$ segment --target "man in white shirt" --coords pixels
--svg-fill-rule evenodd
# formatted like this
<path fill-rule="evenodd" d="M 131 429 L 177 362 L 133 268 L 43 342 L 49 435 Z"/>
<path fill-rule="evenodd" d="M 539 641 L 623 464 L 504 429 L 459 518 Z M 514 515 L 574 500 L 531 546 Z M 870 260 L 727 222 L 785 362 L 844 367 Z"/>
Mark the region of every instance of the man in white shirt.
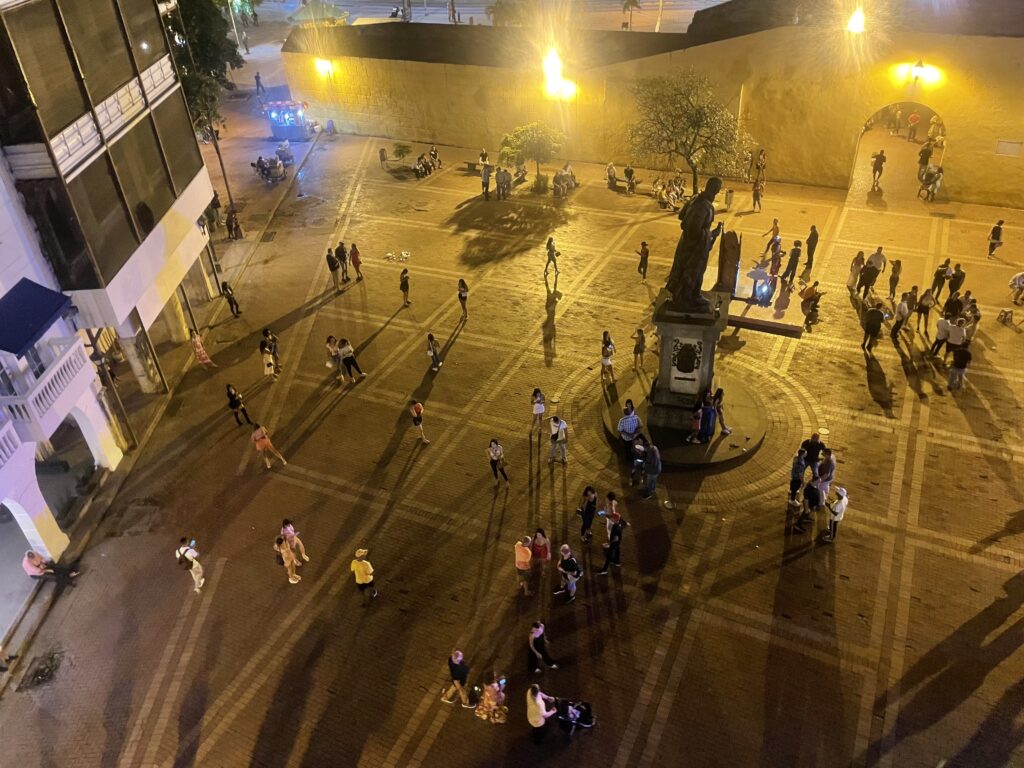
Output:
<path fill-rule="evenodd" d="M 943 355 L 944 361 L 952 350 L 966 345 L 967 337 L 966 319 L 961 317 L 956 320 L 956 324 L 950 324 L 945 351 Z"/>
<path fill-rule="evenodd" d="M 931 355 L 937 355 L 939 351 L 947 342 L 951 325 L 949 318 L 942 316 L 937 322 L 935 339 L 930 349 Z"/>
<path fill-rule="evenodd" d="M 190 541 L 182 537 L 176 550 L 175 555 L 177 562 L 188 569 L 194 581 L 194 592 L 199 593 L 205 581 L 202 567 L 198 559 L 199 555 L 195 547 L 195 540 Z"/>
<path fill-rule="evenodd" d="M 882 246 L 878 246 L 876 251 L 868 257 L 867 263 L 872 265 L 878 270 L 880 274 L 884 272 L 886 267 L 887 259 L 882 250 Z"/>
<path fill-rule="evenodd" d="M 560 452 L 561 463 L 566 464 L 567 460 L 566 456 L 567 452 L 567 423 L 562 420 L 557 416 L 553 416 L 550 422 L 550 433 L 551 445 L 549 459 L 550 462 L 555 462 L 556 452 Z"/>
<path fill-rule="evenodd" d="M 527 717 L 532 729 L 533 741 L 538 744 L 543 741 L 546 730 L 546 723 L 549 718 L 557 714 L 557 708 L 547 709 L 547 703 L 554 704 L 555 698 L 541 692 L 539 685 L 533 683 L 528 690 L 526 695 L 527 711 Z"/>
<path fill-rule="evenodd" d="M 846 489 L 840 486 L 836 489 L 838 500 L 833 504 L 827 504 L 830 511 L 829 530 L 823 537 L 823 541 L 830 542 L 834 541 L 837 534 L 838 526 L 843 519 L 848 503 L 848 497 Z"/>
<path fill-rule="evenodd" d="M 901 299 L 896 307 L 894 317 L 891 333 L 891 337 L 894 343 L 898 343 L 898 333 L 910 315 L 910 311 L 908 302 L 909 294 L 905 292 L 901 294 Z"/>

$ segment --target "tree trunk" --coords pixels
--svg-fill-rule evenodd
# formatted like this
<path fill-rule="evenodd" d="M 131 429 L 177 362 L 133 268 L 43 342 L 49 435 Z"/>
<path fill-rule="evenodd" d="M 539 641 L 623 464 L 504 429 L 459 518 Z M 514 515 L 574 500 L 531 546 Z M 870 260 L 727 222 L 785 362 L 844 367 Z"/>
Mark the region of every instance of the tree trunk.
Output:
<path fill-rule="evenodd" d="M 699 183 L 698 166 L 694 163 L 688 160 L 687 159 L 687 163 L 691 171 L 692 176 L 693 190 L 693 195 L 697 194 L 699 190 L 698 185 Z"/>
<path fill-rule="evenodd" d="M 632 31 L 632 25 L 633 11 L 632 7 L 630 7 L 629 18 L 629 30 Z"/>
<path fill-rule="evenodd" d="M 540 172 L 539 161 L 535 160 L 535 180 L 540 177 Z"/>

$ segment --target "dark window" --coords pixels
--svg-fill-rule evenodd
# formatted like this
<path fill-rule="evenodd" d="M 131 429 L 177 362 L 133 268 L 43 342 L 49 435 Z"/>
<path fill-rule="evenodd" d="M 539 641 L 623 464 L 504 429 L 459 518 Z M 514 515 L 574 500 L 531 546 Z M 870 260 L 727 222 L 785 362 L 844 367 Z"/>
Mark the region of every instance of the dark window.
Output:
<path fill-rule="evenodd" d="M 154 0 L 120 0 L 120 5 L 132 45 L 132 51 L 140 71 L 144 70 L 167 54 L 167 50 L 161 21 Z"/>
<path fill-rule="evenodd" d="M 22 194 L 27 212 L 32 218 L 40 235 L 44 254 L 51 265 L 62 290 L 84 290 L 102 287 L 96 268 L 90 255 L 74 209 L 61 179 L 20 180 L 16 182 L 18 191 Z"/>
<path fill-rule="evenodd" d="M 99 104 L 132 78 L 134 73 L 119 19 L 112 0 L 93 0 L 86 2 L 79 0 L 59 0 L 59 5 L 68 29 L 68 34 L 81 68 L 86 87 L 94 104 Z"/>
<path fill-rule="evenodd" d="M 87 166 L 84 171 L 69 183 L 68 187 L 83 231 L 90 246 L 99 272 L 105 283 L 109 283 L 130 257 L 138 243 L 130 223 L 127 211 L 117 190 L 117 183 L 107 155 L 103 154 Z"/>
<path fill-rule="evenodd" d="M 170 168 L 177 194 L 181 194 L 203 166 L 203 161 L 195 137 L 181 91 L 178 90 L 163 101 L 153 112 L 154 121 Z"/>
<path fill-rule="evenodd" d="M 35 108 L 29 95 L 6 30 L 0 30 L 0 140 L 6 145 L 41 142 L 45 140 L 35 113 Z"/>
<path fill-rule="evenodd" d="M 174 191 L 165 169 L 152 123 L 149 117 L 145 117 L 110 147 L 110 155 L 136 224 L 143 237 L 149 234 L 174 202 Z"/>
<path fill-rule="evenodd" d="M 25 77 L 39 110 L 40 118 L 48 136 L 53 137 L 86 112 L 86 105 L 53 8 L 48 0 L 20 6 L 6 13 L 5 19 Z"/>

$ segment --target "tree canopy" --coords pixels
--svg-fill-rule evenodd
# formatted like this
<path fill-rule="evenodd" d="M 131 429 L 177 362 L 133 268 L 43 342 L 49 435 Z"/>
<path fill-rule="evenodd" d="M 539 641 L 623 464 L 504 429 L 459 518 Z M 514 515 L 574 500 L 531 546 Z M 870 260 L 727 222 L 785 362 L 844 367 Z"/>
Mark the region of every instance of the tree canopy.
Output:
<path fill-rule="evenodd" d="M 503 137 L 500 147 L 500 157 L 504 163 L 516 164 L 529 160 L 535 161 L 536 175 L 540 176 L 540 163 L 549 161 L 557 155 L 565 138 L 561 132 L 541 122 L 535 122 L 517 127 Z"/>
<path fill-rule="evenodd" d="M 537 3 L 532 0 L 493 0 L 485 8 L 485 12 L 494 26 L 528 26 L 539 11 Z"/>
<path fill-rule="evenodd" d="M 743 153 L 752 142 L 728 108 L 716 99 L 711 83 L 706 76 L 689 69 L 675 74 L 638 79 L 633 88 L 640 120 L 630 126 L 629 135 L 634 151 L 639 155 L 654 159 L 664 158 L 672 166 L 677 158 L 682 159 L 690 169 L 695 193 L 698 189 L 700 170 L 722 173 L 734 173 L 740 169 Z"/>
<path fill-rule="evenodd" d="M 221 11 L 227 4 L 221 0 L 178 0 L 177 10 L 165 15 L 164 19 L 176 63 L 181 77 L 184 94 L 198 129 L 220 120 L 219 101 L 222 89 L 233 89 L 234 85 L 228 78 L 228 68 L 236 69 L 242 67 L 244 62 L 233 39 L 228 37 L 231 24 Z"/>

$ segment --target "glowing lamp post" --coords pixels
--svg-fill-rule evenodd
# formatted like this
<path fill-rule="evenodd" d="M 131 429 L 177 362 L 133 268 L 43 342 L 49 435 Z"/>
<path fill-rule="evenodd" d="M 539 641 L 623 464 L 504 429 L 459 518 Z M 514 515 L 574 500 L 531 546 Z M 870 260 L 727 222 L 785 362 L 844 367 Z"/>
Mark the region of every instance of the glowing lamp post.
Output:
<path fill-rule="evenodd" d="M 556 49 L 551 47 L 543 62 L 543 68 L 545 76 L 545 93 L 549 99 L 558 100 L 570 100 L 576 95 L 577 89 L 575 82 L 562 78 L 562 63 Z"/>
<path fill-rule="evenodd" d="M 865 15 L 861 7 L 857 7 L 850 17 L 846 28 L 848 32 L 855 34 L 862 34 L 865 30 Z"/>

